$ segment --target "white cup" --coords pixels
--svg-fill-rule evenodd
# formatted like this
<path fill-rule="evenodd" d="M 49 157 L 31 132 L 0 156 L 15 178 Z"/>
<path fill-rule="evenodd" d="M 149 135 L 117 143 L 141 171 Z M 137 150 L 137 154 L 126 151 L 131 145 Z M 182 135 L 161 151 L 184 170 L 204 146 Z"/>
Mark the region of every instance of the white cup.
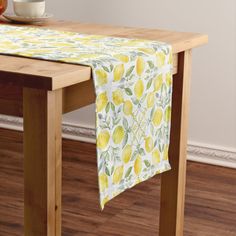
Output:
<path fill-rule="evenodd" d="M 45 0 L 13 0 L 14 11 L 17 16 L 26 17 L 40 17 L 44 15 L 45 11 Z"/>

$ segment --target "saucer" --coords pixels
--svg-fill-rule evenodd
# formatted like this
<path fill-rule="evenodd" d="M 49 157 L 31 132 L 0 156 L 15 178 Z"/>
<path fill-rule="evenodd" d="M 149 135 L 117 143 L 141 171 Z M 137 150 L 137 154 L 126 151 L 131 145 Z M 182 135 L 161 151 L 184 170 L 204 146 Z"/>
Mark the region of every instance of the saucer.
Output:
<path fill-rule="evenodd" d="M 13 13 L 6 13 L 2 15 L 4 16 L 4 17 L 9 20 L 13 22 L 20 23 L 33 23 L 44 22 L 53 17 L 53 14 L 51 14 L 45 13 L 43 16 L 39 17 L 26 17 L 18 16 Z"/>

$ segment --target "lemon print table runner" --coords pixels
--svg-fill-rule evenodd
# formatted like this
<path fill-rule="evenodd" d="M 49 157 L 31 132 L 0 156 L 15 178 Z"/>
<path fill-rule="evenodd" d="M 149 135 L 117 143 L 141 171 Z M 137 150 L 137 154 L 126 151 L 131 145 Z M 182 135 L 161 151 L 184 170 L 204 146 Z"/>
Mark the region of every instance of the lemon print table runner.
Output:
<path fill-rule="evenodd" d="M 96 99 L 96 123 L 97 159 L 101 209 L 105 203 L 127 189 L 159 173 L 169 170 L 168 151 L 169 144 L 172 88 L 172 53 L 171 46 L 161 42 L 113 37 L 81 34 L 73 32 L 65 32 L 46 29 L 1 25 L 0 30 L 0 53 L 20 56 L 87 65 L 92 68 Z"/>

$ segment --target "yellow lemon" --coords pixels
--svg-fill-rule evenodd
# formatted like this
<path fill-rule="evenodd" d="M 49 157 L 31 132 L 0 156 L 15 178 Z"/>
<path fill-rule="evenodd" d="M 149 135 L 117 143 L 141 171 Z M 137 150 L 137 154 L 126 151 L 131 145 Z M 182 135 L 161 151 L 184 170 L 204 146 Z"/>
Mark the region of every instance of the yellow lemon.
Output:
<path fill-rule="evenodd" d="M 83 39 L 87 40 L 92 39 L 100 39 L 105 37 L 101 35 L 88 35 Z M 82 40 L 80 37 L 79 40 Z"/>
<path fill-rule="evenodd" d="M 154 147 L 153 139 L 151 137 L 147 137 L 146 139 L 145 137 L 145 148 L 148 153 L 152 151 Z"/>
<path fill-rule="evenodd" d="M 116 58 L 122 62 L 125 63 L 129 62 L 129 57 L 126 55 L 122 54 L 118 54 L 114 56 Z"/>
<path fill-rule="evenodd" d="M 170 121 L 171 117 L 171 108 L 172 107 L 168 106 L 165 111 L 165 122 L 169 123 L 168 122 Z"/>
<path fill-rule="evenodd" d="M 158 75 L 155 79 L 154 82 L 154 89 L 155 91 L 159 91 L 163 83 L 162 75 Z"/>
<path fill-rule="evenodd" d="M 102 111 L 106 106 L 108 102 L 108 98 L 106 92 L 102 92 L 104 93 L 99 94 L 96 100 L 96 107 L 98 112 Z"/>
<path fill-rule="evenodd" d="M 161 123 L 163 117 L 163 113 L 161 109 L 159 107 L 155 112 L 153 116 L 153 117 L 152 121 L 155 126 L 159 126 Z"/>
<path fill-rule="evenodd" d="M 13 43 L 9 41 L 4 41 L 1 46 L 1 48 L 4 48 L 4 46 L 10 49 L 14 49 L 12 50 L 17 49 L 20 47 L 18 46 Z M 1 0 L 0 0 L 0 4 L 1 4 Z"/>
<path fill-rule="evenodd" d="M 116 82 L 121 80 L 122 77 L 124 73 L 124 64 L 119 64 L 121 65 L 117 65 L 114 69 L 114 73 L 113 71 L 114 75 L 114 81 L 116 81 Z"/>
<path fill-rule="evenodd" d="M 105 204 L 109 201 L 109 197 L 107 195 L 102 201 L 101 206 L 102 210 L 104 208 Z"/>
<path fill-rule="evenodd" d="M 115 144 L 117 144 L 121 143 L 122 139 L 123 140 L 125 133 L 124 128 L 121 126 L 117 126 L 119 127 L 116 127 L 113 133 L 113 136 L 112 137 Z"/>
<path fill-rule="evenodd" d="M 135 182 L 135 185 L 140 183 L 141 181 L 140 177 L 139 179 L 138 177 Z"/>
<path fill-rule="evenodd" d="M 147 54 L 153 55 L 154 53 L 155 55 L 155 50 L 152 48 L 139 48 L 139 51 L 141 51 Z"/>
<path fill-rule="evenodd" d="M 99 69 L 95 71 L 96 77 L 98 84 L 99 85 L 103 85 L 107 83 L 107 74 L 103 69 Z"/>
<path fill-rule="evenodd" d="M 138 155 L 135 161 L 134 166 L 134 171 L 136 175 L 139 175 L 142 169 L 142 161 L 140 156 Z"/>
<path fill-rule="evenodd" d="M 166 83 L 169 88 L 172 84 L 172 77 L 171 73 L 167 73 L 166 76 Z"/>
<path fill-rule="evenodd" d="M 75 57 L 60 58 L 60 62 L 61 61 L 65 62 L 63 61 L 74 63 L 78 63 L 78 61 L 85 61 L 89 58 L 91 58 L 91 56 L 89 57 L 87 57 L 87 54 L 80 54 L 79 56 Z M 74 50 L 73 49 L 67 48 L 63 49 L 63 48 L 60 50 L 68 52 L 72 52 L 73 54 Z"/>
<path fill-rule="evenodd" d="M 126 146 L 123 150 L 122 154 L 122 158 L 124 163 L 128 163 L 130 161 L 132 153 L 132 149 L 131 145 L 126 145 Z"/>
<path fill-rule="evenodd" d="M 97 147 L 101 149 L 105 149 L 108 144 L 108 143 L 110 139 L 110 135 L 108 131 L 103 131 L 99 133 L 97 139 Z"/>
<path fill-rule="evenodd" d="M 163 157 L 164 160 L 168 160 L 168 152 L 169 148 L 167 144 L 164 148 Z"/>
<path fill-rule="evenodd" d="M 123 95 L 121 90 L 120 89 L 116 89 L 118 90 L 115 90 L 112 94 L 113 101 L 115 105 L 120 105 L 123 101 Z"/>
<path fill-rule="evenodd" d="M 153 164 L 161 163 L 160 162 L 160 153 L 158 149 L 155 149 L 152 154 L 152 160 Z"/>
<path fill-rule="evenodd" d="M 113 175 L 113 183 L 115 184 L 119 184 L 121 180 L 122 180 L 124 167 L 122 166 L 120 166 L 116 168 Z"/>
<path fill-rule="evenodd" d="M 100 191 L 102 192 L 108 188 L 108 178 L 106 174 L 104 173 L 103 173 L 99 175 L 99 181 Z"/>
<path fill-rule="evenodd" d="M 157 63 L 158 67 L 162 67 L 165 63 L 165 59 L 166 57 L 164 53 L 165 52 L 159 52 L 156 54 L 157 58 Z"/>
<path fill-rule="evenodd" d="M 112 193 L 112 197 L 114 198 L 118 195 L 120 194 L 120 190 L 118 191 L 116 191 Z"/>
<path fill-rule="evenodd" d="M 141 76 L 145 68 L 145 63 L 144 59 L 140 56 L 137 58 L 136 65 L 136 71 L 139 76 Z"/>
<path fill-rule="evenodd" d="M 154 106 L 155 98 L 155 94 L 156 93 L 152 92 L 148 94 L 147 99 L 147 106 L 148 108 L 152 108 Z"/>
<path fill-rule="evenodd" d="M 70 47 L 73 45 L 70 43 L 53 43 L 52 46 L 63 47 Z"/>
<path fill-rule="evenodd" d="M 140 100 L 141 96 L 142 97 L 144 90 L 144 85 L 142 80 L 138 80 L 135 85 L 134 90 L 136 97 L 136 98 Z"/>
<path fill-rule="evenodd" d="M 168 62 L 169 64 L 173 64 L 173 56 L 171 52 L 169 58 Z"/>
<path fill-rule="evenodd" d="M 127 116 L 132 114 L 133 106 L 132 102 L 128 100 L 126 100 L 123 107 L 124 114 L 127 115 Z"/>

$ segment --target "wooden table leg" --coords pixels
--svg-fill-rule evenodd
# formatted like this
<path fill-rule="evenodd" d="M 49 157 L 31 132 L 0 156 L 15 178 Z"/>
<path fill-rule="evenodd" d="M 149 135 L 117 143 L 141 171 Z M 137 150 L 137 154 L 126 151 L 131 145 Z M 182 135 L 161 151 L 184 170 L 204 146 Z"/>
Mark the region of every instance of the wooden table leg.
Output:
<path fill-rule="evenodd" d="M 61 130 L 62 108 L 62 90 L 52 91 L 39 90 L 28 88 L 24 88 L 23 95 L 24 134 L 24 182 L 25 186 L 24 197 L 24 228 L 25 236 L 61 236 L 61 164 Z"/>
<path fill-rule="evenodd" d="M 187 135 L 188 119 L 188 109 L 190 80 L 191 60 L 191 51 L 186 51 L 179 54 L 178 67 L 178 73 L 174 76 L 173 91 L 172 112 L 171 131 L 169 155 L 172 170 L 162 174 L 161 179 L 161 197 L 160 220 L 160 236 L 183 236 L 184 214 L 185 188 L 186 176 Z"/>

